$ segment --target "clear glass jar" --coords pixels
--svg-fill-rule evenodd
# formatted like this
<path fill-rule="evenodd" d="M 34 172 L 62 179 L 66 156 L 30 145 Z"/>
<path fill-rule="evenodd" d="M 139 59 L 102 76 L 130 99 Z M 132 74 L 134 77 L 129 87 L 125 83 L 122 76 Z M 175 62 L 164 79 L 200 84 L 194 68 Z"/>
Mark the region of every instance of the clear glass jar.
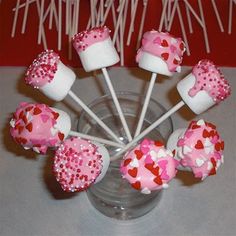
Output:
<path fill-rule="evenodd" d="M 109 217 L 125 220 L 139 217 L 147 213 L 156 206 L 161 197 L 162 190 L 152 192 L 151 194 L 146 195 L 139 192 L 132 188 L 126 180 L 122 178 L 119 169 L 121 160 L 123 156 L 119 159 L 111 163 L 105 177 L 98 183 L 88 189 L 87 194 L 90 201 L 97 210 Z M 113 131 L 123 142 L 127 143 L 128 141 L 112 99 L 110 95 L 105 95 L 94 101 L 89 105 L 90 109 L 109 127 L 113 130 Z M 145 97 L 131 92 L 118 92 L 117 95 L 125 117 L 132 135 L 134 134 L 136 127 L 143 105 Z M 79 132 L 107 139 L 111 139 L 110 138 L 97 123 L 84 112 L 82 112 L 79 120 L 78 127 Z M 151 99 L 147 110 L 143 125 L 143 130 L 151 124 L 166 112 L 165 108 L 154 100 Z M 147 137 L 154 140 L 166 141 L 173 130 L 172 122 L 170 118 L 169 118 L 151 132 L 149 133 Z M 113 147 L 106 146 L 111 156 L 117 153 L 121 149 Z"/>

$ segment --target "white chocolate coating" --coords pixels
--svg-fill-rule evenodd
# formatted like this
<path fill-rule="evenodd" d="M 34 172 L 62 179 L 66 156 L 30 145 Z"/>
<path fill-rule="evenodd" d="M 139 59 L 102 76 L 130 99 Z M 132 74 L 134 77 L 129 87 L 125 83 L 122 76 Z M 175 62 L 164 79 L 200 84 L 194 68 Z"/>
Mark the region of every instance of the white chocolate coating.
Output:
<path fill-rule="evenodd" d="M 46 95 L 46 96 L 55 101 L 60 101 L 64 99 L 67 95 L 71 88 L 76 78 L 76 76 L 74 72 L 60 61 L 58 64 L 58 67 L 56 72 L 52 81 L 39 88 L 40 91 Z"/>
<path fill-rule="evenodd" d="M 179 93 L 183 100 L 188 106 L 195 114 L 199 114 L 205 111 L 214 105 L 215 105 L 215 103 L 211 96 L 209 96 L 207 92 L 203 90 L 198 92 L 195 96 L 191 97 L 188 93 L 191 88 L 194 87 L 195 81 L 196 79 L 193 73 L 190 73 L 190 74 L 180 81 L 177 85 L 177 89 Z"/>
<path fill-rule="evenodd" d="M 119 56 L 109 36 L 108 38 L 103 41 L 95 43 L 90 46 L 83 51 L 79 52 L 78 53 L 82 64 L 85 71 L 88 72 L 107 67 L 111 66 L 120 61 Z"/>

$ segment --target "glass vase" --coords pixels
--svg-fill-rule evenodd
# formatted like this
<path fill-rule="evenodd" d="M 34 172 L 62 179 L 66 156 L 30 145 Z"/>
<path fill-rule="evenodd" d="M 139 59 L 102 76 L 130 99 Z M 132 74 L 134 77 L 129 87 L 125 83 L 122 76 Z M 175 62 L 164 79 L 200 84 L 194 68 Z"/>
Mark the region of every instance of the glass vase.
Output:
<path fill-rule="evenodd" d="M 95 208 L 106 216 L 122 220 L 133 219 L 142 216 L 147 213 L 156 206 L 161 198 L 162 190 L 154 191 L 150 194 L 143 194 L 139 191 L 133 189 L 127 181 L 121 177 L 120 170 L 120 162 L 123 156 L 123 154 L 118 160 L 111 162 L 105 177 L 99 182 L 90 187 L 87 191 L 87 195 L 90 201 Z M 89 106 L 90 108 L 124 143 L 128 143 L 125 133 L 112 99 L 110 95 L 105 95 L 92 102 Z M 119 101 L 126 120 L 132 135 L 134 134 L 144 102 L 145 97 L 139 94 L 128 92 L 118 92 L 117 95 Z M 91 118 L 84 112 L 82 112 L 78 124 L 78 131 L 87 134 L 107 139 L 111 139 L 101 127 Z M 146 128 L 166 112 L 166 108 L 151 98 L 145 117 L 142 130 Z M 173 130 L 172 120 L 169 118 L 160 125 L 145 137 L 155 140 L 161 140 L 164 144 Z M 116 147 L 106 146 L 111 157 L 121 149 Z"/>

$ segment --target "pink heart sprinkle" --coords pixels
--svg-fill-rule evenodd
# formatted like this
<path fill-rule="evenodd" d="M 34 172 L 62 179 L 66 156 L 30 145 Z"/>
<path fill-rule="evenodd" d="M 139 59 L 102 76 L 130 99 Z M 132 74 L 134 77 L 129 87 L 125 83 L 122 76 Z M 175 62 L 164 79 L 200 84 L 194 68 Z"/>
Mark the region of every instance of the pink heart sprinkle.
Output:
<path fill-rule="evenodd" d="M 152 164 L 153 162 L 153 161 L 150 155 L 147 155 L 145 159 L 145 164 Z"/>
<path fill-rule="evenodd" d="M 48 121 L 49 117 L 50 116 L 42 114 L 41 117 L 42 121 L 45 123 Z"/>
<path fill-rule="evenodd" d="M 161 45 L 161 38 L 160 37 L 156 37 L 153 42 L 153 43 Z"/>

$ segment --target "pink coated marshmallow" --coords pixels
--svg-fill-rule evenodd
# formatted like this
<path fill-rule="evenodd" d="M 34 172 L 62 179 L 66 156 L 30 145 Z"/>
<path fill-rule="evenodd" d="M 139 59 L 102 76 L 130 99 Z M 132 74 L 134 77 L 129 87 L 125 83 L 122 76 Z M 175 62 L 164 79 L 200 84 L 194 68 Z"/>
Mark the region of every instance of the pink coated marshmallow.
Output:
<path fill-rule="evenodd" d="M 168 183 L 175 177 L 176 173 L 176 167 L 178 163 L 173 157 L 172 152 L 164 148 L 164 145 L 159 141 L 153 141 L 148 139 L 144 139 L 143 141 L 132 150 L 125 154 L 120 166 L 120 170 L 122 175 L 131 185 L 134 189 L 139 190 L 144 194 L 150 194 L 151 191 L 163 189 L 168 187 Z"/>
<path fill-rule="evenodd" d="M 120 60 L 116 50 L 112 42 L 110 37 L 110 33 L 109 29 L 105 26 L 95 27 L 89 30 L 83 31 L 79 33 L 73 37 L 73 43 L 74 47 L 78 54 L 82 63 L 84 69 L 88 72 L 114 65 Z"/>
<path fill-rule="evenodd" d="M 224 158 L 223 159 L 224 141 L 220 137 L 216 129 L 216 126 L 211 123 L 203 121 L 202 119 L 198 121 L 192 121 L 187 129 L 179 129 L 174 132 L 169 138 L 167 144 L 167 148 L 173 151 L 174 157 L 178 160 L 180 164 L 177 169 L 192 171 L 196 178 L 205 179 L 207 176 L 216 174 L 216 172 L 219 167 L 223 162 Z"/>
<path fill-rule="evenodd" d="M 93 184 L 99 182 L 105 174 L 108 168 L 110 160 L 108 152 L 105 147 L 99 144 L 86 140 L 77 137 L 73 137 L 66 140 L 60 145 L 55 154 L 54 161 L 53 169 L 56 179 L 60 184 L 63 190 L 67 192 L 76 192 L 85 190 Z"/>
<path fill-rule="evenodd" d="M 199 114 L 205 111 L 214 105 L 219 103 L 227 98 L 231 94 L 231 89 L 229 84 L 220 71 L 210 60 L 205 59 L 198 62 L 198 64 L 194 66 L 191 73 L 177 84 L 177 89 L 184 102 L 185 102 L 194 113 Z"/>
<path fill-rule="evenodd" d="M 139 67 L 154 73 L 162 74 L 167 76 L 171 76 L 175 72 L 181 72 L 181 64 L 183 55 L 185 51 L 185 46 L 183 42 L 180 38 L 175 38 L 170 34 L 153 30 L 147 32 L 143 35 L 141 48 L 138 51 L 136 58 L 136 60 L 139 65 Z"/>
<path fill-rule="evenodd" d="M 60 101 L 64 99 L 67 95 L 71 88 L 76 78 L 75 73 L 61 62 L 59 55 L 51 50 L 46 50 L 40 53 L 27 70 L 25 80 L 26 84 L 38 89 L 42 92 L 48 97 L 56 101 Z"/>
<path fill-rule="evenodd" d="M 11 135 L 15 141 L 21 145 L 26 149 L 32 148 L 35 152 L 45 154 L 48 147 L 54 147 L 59 145 L 69 133 L 71 127 L 71 123 L 70 118 L 66 113 L 57 109 L 51 108 L 44 104 L 33 104 L 24 102 L 20 104 L 13 116 L 10 122 L 10 131 Z"/>

